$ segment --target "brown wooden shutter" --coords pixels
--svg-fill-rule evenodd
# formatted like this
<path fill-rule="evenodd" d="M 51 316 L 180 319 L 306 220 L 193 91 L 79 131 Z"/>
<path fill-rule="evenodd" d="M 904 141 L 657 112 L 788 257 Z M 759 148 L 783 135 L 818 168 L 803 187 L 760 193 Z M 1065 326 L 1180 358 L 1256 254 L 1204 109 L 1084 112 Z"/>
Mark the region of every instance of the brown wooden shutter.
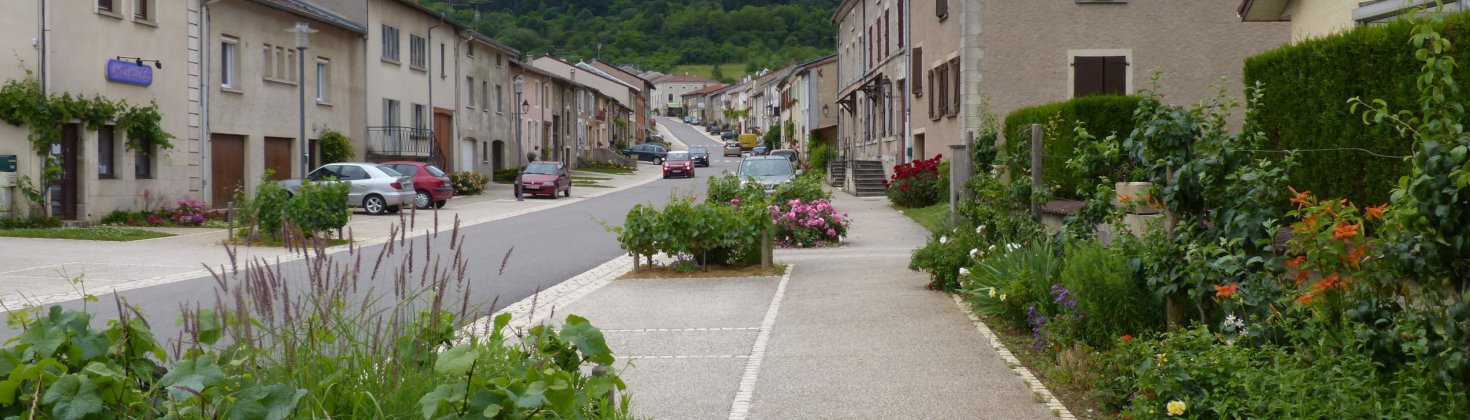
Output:
<path fill-rule="evenodd" d="M 960 63 L 958 58 L 954 58 L 949 62 L 950 86 L 952 100 L 948 115 L 953 116 L 957 115 L 960 110 L 961 98 L 961 83 Z"/>
<path fill-rule="evenodd" d="M 1127 95 L 1126 78 L 1129 64 L 1124 56 L 1114 56 L 1112 57 L 1103 57 L 1103 93 L 1108 94 Z"/>
<path fill-rule="evenodd" d="M 891 34 L 890 29 L 891 26 L 890 13 L 889 9 L 884 11 L 883 26 L 884 57 L 885 57 L 891 54 L 891 46 L 892 46 L 890 34 Z"/>
<path fill-rule="evenodd" d="M 1073 96 L 1077 97 L 1100 94 L 1104 92 L 1104 57 L 1079 57 L 1074 58 L 1072 65 L 1074 83 Z"/>
<path fill-rule="evenodd" d="M 948 0 L 936 0 L 936 17 L 941 20 L 945 19 L 948 15 Z"/>
<path fill-rule="evenodd" d="M 931 120 L 937 119 L 937 115 L 935 105 L 935 97 L 938 96 L 938 87 L 935 80 L 935 70 L 930 68 L 927 72 L 927 77 L 929 85 L 935 91 L 928 96 L 928 106 L 929 116 Z"/>
<path fill-rule="evenodd" d="M 898 34 L 898 40 L 897 45 L 901 47 L 904 45 L 905 30 L 904 32 L 905 25 L 904 18 L 904 4 L 903 0 L 899 0 L 897 3 L 897 12 L 898 26 L 897 30 Z"/>
<path fill-rule="evenodd" d="M 922 47 L 913 47 L 912 52 L 910 66 L 910 74 L 922 68 Z M 913 95 L 916 97 L 922 97 L 924 84 L 922 78 L 918 77 L 914 77 L 913 86 Z"/>

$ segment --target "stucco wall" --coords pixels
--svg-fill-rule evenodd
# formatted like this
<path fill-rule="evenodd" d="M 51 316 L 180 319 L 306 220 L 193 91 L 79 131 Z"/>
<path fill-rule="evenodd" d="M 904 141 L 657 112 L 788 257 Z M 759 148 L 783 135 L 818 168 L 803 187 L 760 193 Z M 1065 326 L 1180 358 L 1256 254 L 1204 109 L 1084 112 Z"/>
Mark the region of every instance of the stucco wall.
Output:
<path fill-rule="evenodd" d="M 490 174 L 495 167 L 511 167 L 514 145 L 508 143 L 514 135 L 512 121 L 519 105 L 515 98 L 510 65 L 511 57 L 505 52 L 480 41 L 472 39 L 458 42 L 458 81 L 460 85 L 457 100 L 459 111 L 457 120 L 459 140 L 454 144 L 461 149 L 456 153 L 461 157 L 455 169 Z M 467 77 L 474 77 L 475 104 L 469 103 L 468 87 L 464 86 Z M 503 149 L 502 161 L 494 163 L 493 148 L 494 142 L 501 142 Z M 470 44 L 474 45 L 474 57 L 468 54 Z M 500 93 L 497 99 L 497 86 Z M 467 161 L 469 166 L 462 165 Z"/>
<path fill-rule="evenodd" d="M 964 25 L 961 8 L 974 6 L 950 0 L 949 15 L 943 19 L 936 16 L 935 2 L 919 0 L 911 2 L 912 43 L 910 47 L 920 49 L 921 53 L 917 65 L 913 70 L 913 80 L 921 82 L 920 89 L 910 89 L 908 96 L 912 118 L 911 127 L 914 137 L 913 159 L 925 159 L 947 152 L 947 146 L 961 143 L 964 132 L 971 128 L 966 126 L 965 120 L 958 116 L 942 116 L 931 120 L 928 103 L 935 91 L 927 72 L 961 55 L 961 35 Z M 961 86 L 971 86 L 975 83 L 962 72 Z"/>
<path fill-rule="evenodd" d="M 400 125 L 406 127 L 412 126 L 412 104 L 429 105 L 430 76 L 432 77 L 433 103 L 428 113 L 433 113 L 433 108 L 454 109 L 458 85 L 455 79 L 452 56 L 446 58 L 445 64 L 452 67 L 440 69 L 440 44 L 445 44 L 445 51 L 453 55 L 452 43 L 456 42 L 455 28 L 446 22 L 441 23 L 438 16 L 429 15 L 394 0 L 369 0 L 367 16 L 366 65 L 367 83 L 371 92 L 366 100 L 368 126 L 385 126 L 383 119 L 383 98 L 391 98 L 400 101 Z M 384 23 L 399 29 L 399 59 L 396 63 L 383 60 L 382 33 Z M 410 64 L 410 34 L 425 37 L 429 55 L 425 70 L 414 69 Z M 427 128 L 433 129 L 432 115 L 427 118 Z M 430 27 L 434 27 L 431 40 Z"/>
<path fill-rule="evenodd" d="M 1340 0 L 1299 0 L 1289 3 L 1284 14 L 1288 16 L 1291 21 L 1291 40 L 1295 42 L 1324 36 L 1350 29 L 1355 25 L 1352 16 L 1353 10 L 1358 7 L 1358 1 Z"/>
<path fill-rule="evenodd" d="M 990 111 L 1001 117 L 1018 108 L 1071 98 L 1069 56 L 1090 50 L 1129 57 L 1129 92 L 1146 87 L 1153 69 L 1163 70 L 1162 87 L 1158 89 L 1168 103 L 1187 104 L 1216 94 L 1211 86 L 1224 78 L 1229 81 L 1228 92 L 1238 97 L 1242 90 L 1239 80 L 1245 58 L 1287 42 L 1290 31 L 1288 23 L 1241 23 L 1233 3 L 1166 0 L 1133 0 L 1123 4 L 1077 4 L 1073 2 L 987 2 L 979 43 L 984 47 L 980 88 L 990 100 Z"/>

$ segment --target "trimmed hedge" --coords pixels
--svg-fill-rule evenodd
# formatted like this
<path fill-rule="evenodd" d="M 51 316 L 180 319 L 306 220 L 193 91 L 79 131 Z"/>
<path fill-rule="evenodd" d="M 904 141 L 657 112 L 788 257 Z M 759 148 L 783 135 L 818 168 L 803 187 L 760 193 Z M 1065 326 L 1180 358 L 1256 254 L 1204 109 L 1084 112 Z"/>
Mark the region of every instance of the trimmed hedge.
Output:
<path fill-rule="evenodd" d="M 1006 155 L 1013 157 L 1006 160 L 1013 172 L 1030 168 L 1030 127 L 1033 123 L 1045 125 L 1052 117 L 1060 115 L 1062 124 L 1058 131 L 1061 138 L 1043 143 L 1043 153 L 1046 158 L 1043 164 L 1043 178 L 1046 182 L 1057 186 L 1056 195 L 1060 197 L 1074 197 L 1081 180 L 1065 167 L 1066 160 L 1072 157 L 1076 146 L 1074 129 L 1076 120 L 1083 122 L 1090 133 L 1100 140 L 1115 132 L 1120 143 L 1134 129 L 1133 114 L 1141 97 L 1106 95 L 1107 96 L 1086 96 L 1064 101 L 1019 109 L 1007 115 L 1004 122 Z"/>
<path fill-rule="evenodd" d="M 1348 100 L 1356 96 L 1368 101 L 1383 98 L 1392 110 L 1417 110 L 1419 94 L 1416 84 L 1422 64 L 1414 58 L 1416 47 L 1410 44 L 1413 21 L 1402 20 L 1386 25 L 1361 27 L 1351 31 L 1278 48 L 1247 59 L 1243 68 L 1246 87 L 1261 81 L 1265 95 L 1249 118 L 1269 138 L 1266 147 L 1277 150 L 1359 148 L 1390 156 L 1405 156 L 1411 154 L 1412 142 L 1399 136 L 1389 124 L 1365 125 L 1360 116 L 1352 114 Z M 1407 173 L 1407 162 L 1397 159 L 1377 157 L 1358 151 L 1320 151 L 1300 153 L 1297 158 L 1298 165 L 1290 174 L 1292 184 L 1299 190 L 1308 190 L 1321 197 L 1342 197 L 1367 206 L 1386 202 L 1399 178 Z M 1459 13 L 1445 16 L 1446 26 L 1441 32 L 1458 47 L 1450 53 L 1462 67 L 1456 73 L 1462 75 L 1470 55 L 1470 14 Z M 1468 102 L 1470 94 L 1463 90 L 1454 102 Z"/>

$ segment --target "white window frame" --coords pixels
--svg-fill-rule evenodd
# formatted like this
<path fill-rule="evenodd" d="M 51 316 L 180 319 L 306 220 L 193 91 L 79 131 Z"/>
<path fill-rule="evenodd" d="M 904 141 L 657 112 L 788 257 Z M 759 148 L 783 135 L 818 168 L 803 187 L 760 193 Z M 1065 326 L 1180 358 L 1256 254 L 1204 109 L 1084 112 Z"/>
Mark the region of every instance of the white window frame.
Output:
<path fill-rule="evenodd" d="M 151 26 L 157 26 L 157 0 L 130 0 L 133 6 L 130 10 L 130 17 L 134 22 Z"/>
<path fill-rule="evenodd" d="M 228 35 L 222 35 L 220 39 L 221 53 L 221 69 L 220 73 L 221 77 L 220 89 L 227 91 L 238 91 L 240 87 L 239 84 L 239 39 Z"/>
<path fill-rule="evenodd" d="M 319 56 L 316 60 L 316 99 L 319 104 L 329 103 L 330 99 L 330 86 L 331 82 L 330 67 L 330 60 Z"/>
<path fill-rule="evenodd" d="M 473 76 L 466 76 L 467 107 L 472 108 L 476 108 L 477 106 L 475 91 L 476 85 L 475 80 Z"/>
<path fill-rule="evenodd" d="M 398 127 L 401 123 L 401 109 L 400 102 L 394 99 L 384 97 L 383 100 L 383 126 L 388 127 Z"/>
<path fill-rule="evenodd" d="M 400 43 L 399 39 L 400 33 L 399 29 L 391 25 L 383 24 L 380 31 L 382 38 L 382 48 L 380 51 L 380 56 L 382 61 L 390 62 L 396 64 L 400 63 Z"/>
<path fill-rule="evenodd" d="M 417 70 L 427 70 L 427 43 L 426 38 L 411 33 L 409 37 L 410 47 L 410 59 L 409 68 Z"/>
<path fill-rule="evenodd" d="M 495 87 L 495 93 L 496 111 L 499 115 L 504 113 L 504 103 L 503 90 L 502 85 L 497 84 Z"/>

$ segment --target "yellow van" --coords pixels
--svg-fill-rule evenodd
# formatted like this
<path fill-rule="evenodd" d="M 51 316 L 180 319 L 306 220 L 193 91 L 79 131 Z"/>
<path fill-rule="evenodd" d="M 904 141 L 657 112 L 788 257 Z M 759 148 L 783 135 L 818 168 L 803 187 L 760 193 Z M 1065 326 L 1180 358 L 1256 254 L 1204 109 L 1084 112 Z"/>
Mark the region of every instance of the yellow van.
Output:
<path fill-rule="evenodd" d="M 757 135 L 752 133 L 744 133 L 739 135 L 739 142 L 742 149 L 748 151 L 752 149 L 757 146 L 759 140 Z"/>

